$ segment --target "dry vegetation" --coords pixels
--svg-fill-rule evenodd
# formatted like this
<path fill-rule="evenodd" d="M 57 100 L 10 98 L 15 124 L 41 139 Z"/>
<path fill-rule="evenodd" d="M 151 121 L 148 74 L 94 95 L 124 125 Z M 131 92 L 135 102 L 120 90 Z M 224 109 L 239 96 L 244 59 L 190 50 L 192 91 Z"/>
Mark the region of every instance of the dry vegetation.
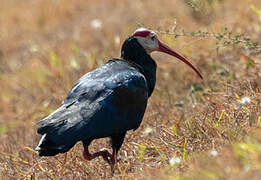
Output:
<path fill-rule="evenodd" d="M 176 18 L 178 31 L 195 32 L 199 30 L 211 33 L 219 33 L 224 26 L 236 34 L 245 33 L 245 37 L 257 42 L 261 42 L 261 0 L 177 0 L 173 1 L 165 0 L 128 0 L 124 1 L 110 0 L 71 0 L 1 0 L 0 15 L 0 150 L 0 178 L 5 179 L 108 179 L 112 176 L 109 167 L 101 158 L 88 162 L 82 158 L 82 146 L 79 142 L 70 152 L 53 157 L 41 158 L 32 150 L 36 146 L 40 136 L 36 134 L 36 122 L 57 108 L 77 79 L 85 73 L 95 68 L 110 58 L 119 56 L 121 43 L 137 26 L 137 21 L 155 30 L 159 27 L 163 30 L 173 30 L 173 22 Z M 158 53 L 152 54 L 158 65 L 158 80 L 155 92 L 151 98 L 142 125 L 137 131 L 128 133 L 120 153 L 121 159 L 116 169 L 113 179 L 249 179 L 261 179 L 261 56 L 253 49 L 246 48 L 244 43 L 234 44 L 216 49 L 215 38 L 184 36 L 176 38 L 170 34 L 160 36 L 164 41 L 191 59 L 204 75 L 204 81 L 200 80 L 192 71 L 183 64 L 168 56 Z M 92 151 L 109 146 L 106 140 L 95 140 L 91 147 Z"/>

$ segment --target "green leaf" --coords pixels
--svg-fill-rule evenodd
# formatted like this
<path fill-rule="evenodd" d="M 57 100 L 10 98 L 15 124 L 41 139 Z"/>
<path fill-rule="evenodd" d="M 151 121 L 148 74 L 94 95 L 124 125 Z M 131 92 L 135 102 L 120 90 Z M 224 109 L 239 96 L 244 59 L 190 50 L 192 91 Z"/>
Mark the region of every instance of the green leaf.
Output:
<path fill-rule="evenodd" d="M 249 68 L 253 66 L 253 61 L 250 59 L 248 59 L 246 63 L 247 68 Z"/>
<path fill-rule="evenodd" d="M 76 44 L 73 43 L 71 46 L 73 53 L 76 59 L 78 58 L 79 54 L 79 50 Z"/>
<path fill-rule="evenodd" d="M 15 127 L 15 125 L 12 125 L 8 124 L 6 125 L 0 125 L 0 135 L 4 134 L 10 130 L 11 129 Z"/>
<path fill-rule="evenodd" d="M 178 130 L 176 126 L 174 125 L 172 125 L 172 128 L 175 133 L 175 135 L 178 135 Z"/>
<path fill-rule="evenodd" d="M 50 63 L 52 67 L 61 68 L 62 66 L 62 62 L 61 61 L 53 50 L 51 50 L 50 53 Z"/>
<path fill-rule="evenodd" d="M 216 39 L 221 40 L 224 36 L 220 34 L 217 34 L 216 37 Z"/>
<path fill-rule="evenodd" d="M 154 143 L 152 143 L 155 149 L 163 160 L 168 160 L 168 158 L 162 155 L 162 154 L 159 150 Z"/>
<path fill-rule="evenodd" d="M 147 146 L 141 144 L 135 143 L 133 143 L 139 147 L 139 153 L 138 157 L 140 161 L 142 161 L 144 157 L 145 151 L 147 148 Z"/>
<path fill-rule="evenodd" d="M 185 137 L 184 145 L 183 150 L 183 158 L 181 159 L 185 160 L 186 158 L 186 150 L 187 138 Z"/>
<path fill-rule="evenodd" d="M 251 4 L 250 7 L 255 13 L 261 17 L 261 9 L 257 8 L 254 4 Z"/>
<path fill-rule="evenodd" d="M 257 122 L 258 127 L 260 127 L 261 129 L 261 117 L 259 115 Z"/>
<path fill-rule="evenodd" d="M 216 126 L 217 128 L 219 124 L 223 115 L 224 111 L 222 111 L 217 122 L 216 121 Z"/>

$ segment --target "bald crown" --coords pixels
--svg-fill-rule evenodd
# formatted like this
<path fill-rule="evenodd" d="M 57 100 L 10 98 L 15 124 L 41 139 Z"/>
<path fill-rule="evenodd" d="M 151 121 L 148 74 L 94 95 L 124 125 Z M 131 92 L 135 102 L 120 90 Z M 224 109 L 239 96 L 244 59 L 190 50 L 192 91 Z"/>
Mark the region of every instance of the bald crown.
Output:
<path fill-rule="evenodd" d="M 154 32 L 145 28 L 140 28 L 136 30 L 133 34 L 133 36 L 147 37 L 150 33 L 152 33 Z"/>

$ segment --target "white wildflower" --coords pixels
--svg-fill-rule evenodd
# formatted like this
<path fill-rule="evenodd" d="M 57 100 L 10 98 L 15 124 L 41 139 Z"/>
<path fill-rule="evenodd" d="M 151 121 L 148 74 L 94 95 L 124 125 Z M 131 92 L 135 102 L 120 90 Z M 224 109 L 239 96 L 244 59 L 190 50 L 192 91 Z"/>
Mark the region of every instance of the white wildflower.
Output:
<path fill-rule="evenodd" d="M 45 101 L 41 104 L 45 107 L 48 107 L 50 103 L 49 101 Z"/>
<path fill-rule="evenodd" d="M 243 104 L 250 103 L 251 101 L 251 99 L 249 97 L 245 96 L 246 97 L 242 97 L 241 102 Z"/>
<path fill-rule="evenodd" d="M 39 48 L 37 44 L 31 44 L 30 49 L 30 50 L 32 53 L 40 51 L 39 50 Z"/>
<path fill-rule="evenodd" d="M 210 154 L 215 157 L 216 155 L 217 157 L 218 153 L 216 150 L 212 150 L 211 149 Z"/>
<path fill-rule="evenodd" d="M 119 45 L 120 43 L 120 36 L 119 35 L 115 35 L 114 37 L 114 41 L 115 45 Z"/>
<path fill-rule="evenodd" d="M 143 132 L 144 135 L 148 135 L 151 136 L 153 131 L 153 129 L 149 127 L 147 127 Z"/>
<path fill-rule="evenodd" d="M 102 21 L 99 19 L 93 19 L 90 24 L 91 24 L 91 27 L 95 29 L 100 29 L 102 26 Z"/>
<path fill-rule="evenodd" d="M 76 60 L 73 58 L 71 58 L 70 65 L 72 67 L 75 69 L 79 69 L 80 67 Z"/>
<path fill-rule="evenodd" d="M 169 160 L 169 164 L 172 166 L 181 162 L 181 159 L 178 157 L 173 157 Z"/>

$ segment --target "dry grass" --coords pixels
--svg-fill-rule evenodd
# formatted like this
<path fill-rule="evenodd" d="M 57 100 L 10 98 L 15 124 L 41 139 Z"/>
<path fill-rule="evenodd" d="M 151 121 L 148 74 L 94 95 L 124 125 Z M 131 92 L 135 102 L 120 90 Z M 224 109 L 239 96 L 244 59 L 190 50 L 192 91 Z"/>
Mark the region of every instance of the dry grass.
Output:
<path fill-rule="evenodd" d="M 261 28 L 259 15 L 250 8 L 250 3 L 261 9 L 260 0 L 229 0 L 209 5 L 203 0 L 197 0 L 188 6 L 188 0 L 180 1 L 157 0 L 135 1 L 118 1 L 114 0 L 104 1 L 79 0 L 65 1 L 40 0 L 34 1 L 2 0 L 0 10 L 0 143 L 0 178 L 7 179 L 100 179 L 111 178 L 109 167 L 101 158 L 87 163 L 82 156 L 82 147 L 79 142 L 69 153 L 42 159 L 33 151 L 40 137 L 36 133 L 36 122 L 57 108 L 68 92 L 73 84 L 80 76 L 102 64 L 109 58 L 119 56 L 121 42 L 137 27 L 136 22 L 141 22 L 154 29 L 171 29 L 174 17 L 177 21 L 179 29 L 183 28 L 187 31 L 195 31 L 199 29 L 211 32 L 218 32 L 224 25 L 237 34 L 243 32 L 256 41 L 261 41 Z M 122 159 L 117 166 L 113 179 L 193 179 L 261 179 L 261 131 L 261 66 L 260 55 L 254 54 L 240 46 L 231 46 L 221 49 L 217 54 L 214 40 L 208 39 L 201 39 L 190 37 L 181 37 L 177 39 L 169 35 L 165 35 L 160 38 L 192 60 L 195 65 L 201 69 L 205 78 L 202 82 L 189 68 L 167 56 L 157 53 L 152 56 L 158 61 L 158 80 L 155 92 L 151 98 L 142 125 L 137 131 L 128 133 L 120 153 Z M 98 140 L 93 142 L 91 149 L 93 151 L 109 146 L 106 140 Z M 101 28 L 95 29 L 90 25 L 95 18 L 101 21 Z M 248 97 L 251 102 L 244 102 L 244 97 Z"/>

